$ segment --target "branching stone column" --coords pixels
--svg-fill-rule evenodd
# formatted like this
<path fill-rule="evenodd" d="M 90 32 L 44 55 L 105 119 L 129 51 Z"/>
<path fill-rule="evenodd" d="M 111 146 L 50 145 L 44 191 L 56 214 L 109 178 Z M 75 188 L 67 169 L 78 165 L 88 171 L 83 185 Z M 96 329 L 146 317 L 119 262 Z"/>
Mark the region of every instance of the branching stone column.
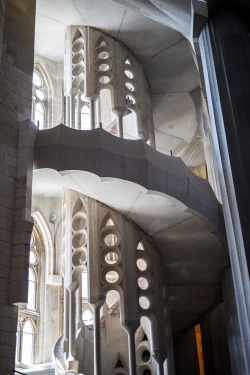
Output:
<path fill-rule="evenodd" d="M 123 138 L 123 125 L 122 116 L 123 118 L 122 114 L 118 114 L 117 117 L 117 124 L 118 136 L 121 138 Z"/>
<path fill-rule="evenodd" d="M 229 249 L 240 329 L 246 372 L 250 374 L 250 285 L 249 278 L 250 256 L 250 170 L 249 166 L 250 128 L 250 107 L 248 99 L 250 95 L 250 46 L 248 29 L 243 20 L 236 12 L 226 8 L 220 8 L 213 17 L 203 29 L 199 39 L 211 124 L 211 128 L 220 184 Z"/>

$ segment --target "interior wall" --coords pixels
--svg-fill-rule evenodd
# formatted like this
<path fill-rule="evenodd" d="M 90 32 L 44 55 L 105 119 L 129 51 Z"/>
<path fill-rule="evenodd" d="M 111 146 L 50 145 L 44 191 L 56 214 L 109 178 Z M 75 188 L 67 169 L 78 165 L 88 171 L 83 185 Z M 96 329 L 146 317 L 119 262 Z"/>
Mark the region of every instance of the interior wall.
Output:
<path fill-rule="evenodd" d="M 31 96 L 32 92 L 31 81 L 33 67 L 34 47 L 35 15 L 36 0 L 23 0 L 13 1 L 7 0 L 6 2 L 0 73 L 0 158 L 1 165 L 0 200 L 1 219 L 0 224 L 0 267 L 1 271 L 0 282 L 0 368 L 0 375 L 11 374 L 14 367 L 17 319 L 17 306 L 13 306 L 9 303 L 25 303 L 27 299 L 27 275 L 30 234 L 32 227 L 30 220 L 30 213 L 28 205 L 28 196 L 30 192 L 32 176 L 28 176 L 26 166 L 28 155 L 25 148 L 29 141 L 28 137 L 19 140 L 19 155 L 18 151 L 18 141 L 20 122 L 30 119 L 31 111 Z M 1 0 L 0 16 L 0 30 L 2 30 L 3 20 L 3 9 L 4 1 Z M 25 124 L 29 132 L 29 120 Z M 20 168 L 21 157 L 24 165 Z"/>
<path fill-rule="evenodd" d="M 176 375 L 200 375 L 197 348 L 195 329 L 196 328 L 192 327 L 176 342 L 174 344 L 174 355 L 175 361 Z"/>

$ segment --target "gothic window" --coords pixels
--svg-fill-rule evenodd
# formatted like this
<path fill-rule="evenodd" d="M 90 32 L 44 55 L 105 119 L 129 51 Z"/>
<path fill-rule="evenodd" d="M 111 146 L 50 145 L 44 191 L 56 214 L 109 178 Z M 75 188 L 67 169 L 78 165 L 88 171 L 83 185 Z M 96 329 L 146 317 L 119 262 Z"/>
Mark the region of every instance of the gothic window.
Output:
<path fill-rule="evenodd" d="M 21 366 L 26 365 L 31 365 L 34 361 L 34 328 L 39 315 L 37 311 L 37 305 L 36 301 L 37 297 L 37 283 L 38 261 L 38 256 L 34 233 L 33 232 L 31 236 L 30 247 L 29 266 L 28 283 L 28 302 L 25 309 L 20 309 L 18 323 L 17 327 L 16 342 L 16 355 L 15 359 Z"/>
<path fill-rule="evenodd" d="M 36 308 L 36 290 L 37 282 L 36 278 L 37 272 L 38 258 L 35 241 L 34 239 L 34 235 L 32 233 L 30 244 L 30 251 L 29 262 L 30 266 L 29 266 L 28 287 L 28 298 L 27 309 L 30 310 L 35 310 Z"/>
<path fill-rule="evenodd" d="M 16 339 L 16 350 L 15 361 L 18 362 L 20 361 L 20 326 L 18 322 L 17 326 Z"/>
<path fill-rule="evenodd" d="M 33 269 L 31 268 L 29 268 L 28 289 L 28 300 L 27 309 L 31 310 L 35 310 L 36 306 L 35 300 L 36 294 L 36 277 Z"/>
<path fill-rule="evenodd" d="M 22 363 L 25 364 L 29 364 L 33 363 L 33 353 L 34 331 L 33 326 L 30 320 L 28 319 L 27 319 L 23 326 L 22 335 L 22 341 L 21 346 L 22 344 Z"/>
<path fill-rule="evenodd" d="M 90 112 L 89 105 L 86 103 L 82 102 L 81 111 L 81 128 L 84 129 L 90 129 Z"/>
<path fill-rule="evenodd" d="M 32 101 L 32 120 L 38 127 L 39 125 L 39 129 L 44 129 L 45 127 L 45 123 L 46 117 L 45 119 L 46 107 L 46 95 L 44 87 L 44 85 L 42 77 L 38 72 L 39 71 L 35 70 L 33 72 L 33 83 L 32 88 L 33 92 Z"/>
<path fill-rule="evenodd" d="M 84 130 L 89 130 L 90 128 L 90 112 L 89 103 L 88 103 L 81 99 L 81 129 Z M 77 105 L 76 103 L 75 110 L 75 115 L 77 119 Z"/>

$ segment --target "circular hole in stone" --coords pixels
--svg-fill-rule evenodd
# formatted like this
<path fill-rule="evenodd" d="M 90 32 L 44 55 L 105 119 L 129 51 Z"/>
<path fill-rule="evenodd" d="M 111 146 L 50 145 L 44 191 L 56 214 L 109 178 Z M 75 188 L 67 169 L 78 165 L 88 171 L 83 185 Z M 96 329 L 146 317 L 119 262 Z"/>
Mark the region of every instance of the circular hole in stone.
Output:
<path fill-rule="evenodd" d="M 142 361 L 144 362 L 148 362 L 150 359 L 150 352 L 148 350 L 144 350 L 142 353 Z"/>
<path fill-rule="evenodd" d="M 125 87 L 130 91 L 134 91 L 134 86 L 133 85 L 129 83 L 125 83 Z"/>
<path fill-rule="evenodd" d="M 105 257 L 105 259 L 106 263 L 111 264 L 115 264 L 118 260 L 118 256 L 115 252 L 112 252 L 108 253 Z"/>
<path fill-rule="evenodd" d="M 75 249 L 79 248 L 84 246 L 86 242 L 86 235 L 84 231 L 81 231 L 77 232 L 73 235 L 72 244 Z"/>
<path fill-rule="evenodd" d="M 84 43 L 84 39 L 81 37 L 77 39 L 73 44 L 72 48 L 72 52 L 74 53 L 78 52 L 82 47 L 83 49 Z"/>
<path fill-rule="evenodd" d="M 74 217 L 72 223 L 72 228 L 74 231 L 78 231 L 85 228 L 86 224 L 86 215 L 84 213 L 78 212 Z"/>
<path fill-rule="evenodd" d="M 83 72 L 84 68 L 83 62 L 82 64 L 81 62 L 77 64 L 73 67 L 72 72 L 72 74 L 73 76 L 77 76 L 81 74 Z"/>
<path fill-rule="evenodd" d="M 139 287 L 143 290 L 146 290 L 148 287 L 148 283 L 146 279 L 142 277 L 138 278 L 138 283 Z"/>
<path fill-rule="evenodd" d="M 149 300 L 145 297 L 143 296 L 139 298 L 139 303 L 142 309 L 146 310 L 148 309 L 150 305 Z"/>
<path fill-rule="evenodd" d="M 99 82 L 102 84 L 106 84 L 110 82 L 110 78 L 106 76 L 103 76 L 99 78 Z"/>
<path fill-rule="evenodd" d="M 83 49 L 82 51 L 75 53 L 72 59 L 73 64 L 77 64 L 81 61 L 82 61 L 84 56 Z"/>
<path fill-rule="evenodd" d="M 104 241 L 107 246 L 113 246 L 117 243 L 118 239 L 117 238 L 114 234 L 107 234 L 109 235 L 105 236 Z"/>
<path fill-rule="evenodd" d="M 143 373 L 143 375 L 151 375 L 151 371 L 149 369 L 145 369 Z"/>
<path fill-rule="evenodd" d="M 102 71 L 108 71 L 109 69 L 109 65 L 107 64 L 102 64 L 99 66 L 99 70 Z"/>
<path fill-rule="evenodd" d="M 145 271 L 147 267 L 147 265 L 146 261 L 140 258 L 141 259 L 138 259 L 136 263 L 139 270 L 141 271 Z"/>
<path fill-rule="evenodd" d="M 109 57 L 109 53 L 105 51 L 104 51 L 102 52 L 101 52 L 98 54 L 98 58 L 101 59 L 107 59 Z"/>
<path fill-rule="evenodd" d="M 119 278 L 119 276 L 117 272 L 113 271 L 109 271 L 106 275 L 105 277 L 107 281 L 107 282 L 112 283 L 118 282 L 117 281 Z"/>
<path fill-rule="evenodd" d="M 130 70 L 125 70 L 125 72 L 124 72 L 127 77 L 131 79 L 133 79 L 134 75 L 133 74 Z"/>
<path fill-rule="evenodd" d="M 74 252 L 72 258 L 72 262 L 75 267 L 83 264 L 86 262 L 86 252 L 84 248 L 83 249 L 79 249 L 75 251 Z"/>

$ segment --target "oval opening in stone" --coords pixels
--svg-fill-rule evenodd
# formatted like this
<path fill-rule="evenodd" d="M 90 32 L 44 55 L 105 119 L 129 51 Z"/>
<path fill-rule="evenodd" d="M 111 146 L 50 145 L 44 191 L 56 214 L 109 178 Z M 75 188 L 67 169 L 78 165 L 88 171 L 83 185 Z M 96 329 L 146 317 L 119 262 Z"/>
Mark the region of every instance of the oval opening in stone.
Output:
<path fill-rule="evenodd" d="M 145 278 L 141 277 L 139 278 L 138 279 L 138 284 L 140 288 L 140 289 L 145 290 L 148 288 L 148 282 Z"/>
<path fill-rule="evenodd" d="M 142 296 L 139 298 L 139 303 L 142 309 L 147 310 L 149 307 L 150 306 L 149 301 L 146 297 Z"/>
<path fill-rule="evenodd" d="M 145 369 L 143 373 L 143 375 L 151 375 L 151 371 L 149 369 Z"/>
<path fill-rule="evenodd" d="M 107 76 L 103 76 L 99 78 L 99 82 L 102 84 L 106 84 L 110 82 L 110 78 Z"/>
<path fill-rule="evenodd" d="M 109 65 L 107 64 L 102 64 L 99 66 L 99 70 L 102 71 L 108 71 L 109 69 Z"/>
<path fill-rule="evenodd" d="M 76 249 L 84 246 L 86 242 L 86 236 L 85 232 L 81 231 L 77 232 L 76 232 L 73 237 L 72 242 L 73 247 Z"/>
<path fill-rule="evenodd" d="M 150 359 L 150 352 L 148 350 L 144 350 L 142 354 L 142 358 L 143 362 L 148 362 Z"/>
<path fill-rule="evenodd" d="M 133 74 L 130 70 L 125 70 L 125 72 L 124 72 L 127 77 L 131 79 L 133 79 L 134 75 Z"/>
<path fill-rule="evenodd" d="M 147 265 L 146 261 L 140 258 L 141 259 L 138 259 L 136 263 L 139 270 L 141 271 L 145 271 L 147 267 Z"/>
<path fill-rule="evenodd" d="M 105 51 L 104 51 L 102 52 L 101 52 L 98 54 L 98 58 L 101 59 L 107 59 L 109 57 L 109 53 Z"/>
<path fill-rule="evenodd" d="M 107 246 L 113 246 L 117 243 L 118 239 L 117 239 L 116 235 L 112 234 L 107 234 L 109 235 L 105 236 L 104 241 Z"/>
<path fill-rule="evenodd" d="M 117 281 L 119 278 L 119 276 L 117 272 L 113 271 L 109 271 L 106 275 L 105 277 L 107 282 L 112 283 L 118 282 Z"/>
<path fill-rule="evenodd" d="M 109 252 L 105 257 L 105 259 L 106 263 L 111 264 L 115 264 L 118 260 L 118 255 L 114 252 Z"/>
<path fill-rule="evenodd" d="M 72 223 L 72 228 L 75 232 L 81 230 L 85 228 L 86 224 L 86 217 L 84 213 L 77 213 L 74 217 Z"/>

